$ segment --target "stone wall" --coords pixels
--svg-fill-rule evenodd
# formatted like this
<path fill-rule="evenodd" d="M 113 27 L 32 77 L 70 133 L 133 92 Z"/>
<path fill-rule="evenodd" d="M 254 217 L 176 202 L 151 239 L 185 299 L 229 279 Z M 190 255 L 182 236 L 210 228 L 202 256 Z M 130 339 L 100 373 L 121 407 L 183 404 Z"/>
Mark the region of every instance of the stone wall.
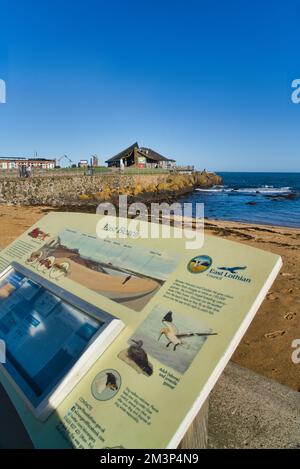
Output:
<path fill-rule="evenodd" d="M 156 174 L 130 174 L 119 173 L 102 174 L 91 176 L 81 175 L 38 177 L 36 176 L 28 179 L 6 178 L 0 179 L 0 203 L 7 203 L 25 205 L 41 205 L 62 206 L 70 204 L 83 203 L 108 200 L 121 193 L 131 196 L 136 196 L 142 193 L 164 196 L 164 193 L 177 195 L 189 190 L 192 191 L 194 187 L 208 187 L 222 182 L 221 178 L 213 173 L 171 174 L 160 173 Z"/>
<path fill-rule="evenodd" d="M 98 193 L 106 189 L 114 191 L 135 187 L 137 184 L 144 188 L 152 184 L 156 185 L 167 180 L 168 174 L 135 175 L 121 174 L 101 174 L 103 175 L 86 176 L 82 175 L 58 177 L 53 176 L 49 177 L 37 177 L 22 180 L 14 178 L 0 179 L 0 203 L 7 203 L 29 205 L 61 205 L 78 200 L 81 195 Z"/>

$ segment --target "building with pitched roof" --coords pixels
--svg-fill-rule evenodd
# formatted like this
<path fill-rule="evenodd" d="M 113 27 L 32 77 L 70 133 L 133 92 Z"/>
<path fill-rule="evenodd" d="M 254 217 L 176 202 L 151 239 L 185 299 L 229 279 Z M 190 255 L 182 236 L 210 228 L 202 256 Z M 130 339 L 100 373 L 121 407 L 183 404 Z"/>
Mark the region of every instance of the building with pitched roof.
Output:
<path fill-rule="evenodd" d="M 126 167 L 147 168 L 170 168 L 175 166 L 176 162 L 174 159 L 168 158 L 164 156 L 149 148 L 143 147 L 139 147 L 138 142 L 135 142 L 134 144 L 107 160 L 106 161 L 108 167 L 113 167 L 122 168 Z"/>

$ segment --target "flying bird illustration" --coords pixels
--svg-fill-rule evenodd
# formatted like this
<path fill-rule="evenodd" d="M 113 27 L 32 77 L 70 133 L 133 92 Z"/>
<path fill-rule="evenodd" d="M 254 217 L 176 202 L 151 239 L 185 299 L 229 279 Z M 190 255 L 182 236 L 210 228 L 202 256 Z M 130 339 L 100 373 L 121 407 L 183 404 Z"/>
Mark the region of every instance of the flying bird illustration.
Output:
<path fill-rule="evenodd" d="M 107 373 L 96 380 L 96 389 L 98 394 L 100 394 L 104 391 L 108 389 L 112 391 L 114 391 L 118 390 L 118 387 L 116 378 L 114 374 L 110 372 L 107 372 Z"/>
<path fill-rule="evenodd" d="M 194 266 L 197 267 L 203 266 L 205 267 L 209 267 L 210 263 L 207 261 L 200 260 L 197 260 L 193 261 Z"/>
<path fill-rule="evenodd" d="M 172 311 L 169 311 L 162 320 L 164 327 L 160 330 L 160 334 L 158 342 L 163 334 L 168 341 L 166 348 L 171 344 L 173 345 L 173 351 L 176 351 L 176 348 L 184 343 L 182 339 L 191 337 L 196 336 L 204 336 L 204 337 L 212 335 L 217 335 L 217 333 L 211 333 L 207 332 L 205 333 L 201 332 L 196 332 L 178 333 L 177 327 L 173 322 L 173 316 Z"/>
<path fill-rule="evenodd" d="M 134 344 L 130 345 L 127 352 L 128 357 L 138 365 L 140 369 L 144 371 L 149 377 L 153 374 L 153 370 L 149 363 L 148 358 L 148 356 L 146 352 L 143 348 L 143 341 L 141 340 L 137 340 L 131 339 L 131 340 Z"/>
<path fill-rule="evenodd" d="M 218 267 L 219 271 L 220 270 L 228 271 L 233 274 L 237 273 L 237 271 L 241 270 L 245 270 L 246 268 L 246 266 L 239 266 L 235 267 Z"/>
<path fill-rule="evenodd" d="M 211 263 L 207 258 L 207 260 L 199 259 L 195 258 L 197 259 L 193 259 L 190 263 L 191 268 L 193 272 L 201 272 L 207 270 L 208 267 L 210 267 Z"/>

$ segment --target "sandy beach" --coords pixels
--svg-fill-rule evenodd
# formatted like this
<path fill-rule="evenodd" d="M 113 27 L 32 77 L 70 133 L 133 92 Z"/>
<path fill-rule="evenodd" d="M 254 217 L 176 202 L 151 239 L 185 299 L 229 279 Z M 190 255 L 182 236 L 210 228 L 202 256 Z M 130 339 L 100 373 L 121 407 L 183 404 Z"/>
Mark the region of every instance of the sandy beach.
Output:
<path fill-rule="evenodd" d="M 293 363 L 291 359 L 292 349 L 291 345 L 293 340 L 300 337 L 300 277 L 299 273 L 300 257 L 300 229 L 260 225 L 223 221 L 206 220 L 206 231 L 210 234 L 223 237 L 254 246 L 261 249 L 268 250 L 281 255 L 283 260 L 283 267 L 278 277 L 259 310 L 233 357 L 233 361 L 252 370 L 282 383 L 296 390 L 300 390 L 300 366 Z M 51 210 L 44 207 L 32 207 L 6 206 L 2 205 L 0 212 L 1 221 L 0 248 L 5 247 L 34 223 Z"/>

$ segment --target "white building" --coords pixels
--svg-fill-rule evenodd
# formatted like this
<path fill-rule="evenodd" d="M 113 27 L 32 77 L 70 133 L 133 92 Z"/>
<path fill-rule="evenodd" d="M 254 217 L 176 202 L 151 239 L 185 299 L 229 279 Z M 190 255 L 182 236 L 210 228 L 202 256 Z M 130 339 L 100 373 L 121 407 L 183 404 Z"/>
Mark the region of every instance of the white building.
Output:
<path fill-rule="evenodd" d="M 46 169 L 46 170 L 50 169 L 54 169 L 56 165 L 56 159 L 36 158 L 23 158 L 19 157 L 15 158 L 10 158 L 0 157 L 0 170 L 8 170 L 17 169 L 21 166 L 29 166 L 33 168 Z"/>

